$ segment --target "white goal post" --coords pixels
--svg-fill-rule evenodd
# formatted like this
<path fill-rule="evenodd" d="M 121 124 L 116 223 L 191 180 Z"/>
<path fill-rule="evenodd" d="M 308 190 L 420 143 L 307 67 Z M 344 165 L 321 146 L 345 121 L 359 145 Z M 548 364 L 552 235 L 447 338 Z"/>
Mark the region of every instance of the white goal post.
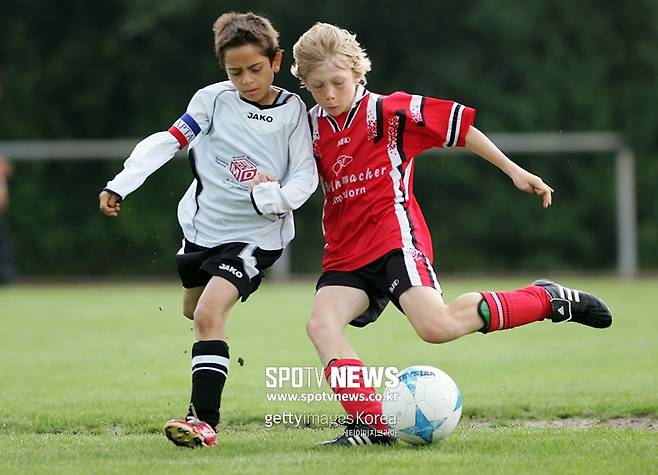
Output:
<path fill-rule="evenodd" d="M 509 133 L 491 134 L 490 138 L 507 154 L 520 153 L 585 153 L 610 152 L 614 154 L 616 169 L 616 207 L 617 269 L 620 276 L 626 278 L 637 277 L 638 268 L 637 245 L 637 222 L 636 205 L 635 158 L 632 150 L 626 143 L 621 134 L 610 132 L 577 132 L 566 133 L 544 132 L 542 133 Z"/>
<path fill-rule="evenodd" d="M 620 276 L 626 278 L 636 277 L 638 271 L 637 252 L 637 225 L 635 187 L 635 161 L 633 151 L 625 142 L 620 134 L 612 132 L 542 132 L 538 133 L 495 133 L 489 134 L 490 139 L 507 154 L 522 153 L 588 153 L 605 152 L 614 154 L 616 165 L 616 201 L 617 269 Z M 13 161 L 34 160 L 81 160 L 116 159 L 127 157 L 138 141 L 137 139 L 105 139 L 95 140 L 0 141 L 0 154 Z M 274 277 L 285 278 L 290 274 L 290 254 L 286 252 L 274 267 Z"/>

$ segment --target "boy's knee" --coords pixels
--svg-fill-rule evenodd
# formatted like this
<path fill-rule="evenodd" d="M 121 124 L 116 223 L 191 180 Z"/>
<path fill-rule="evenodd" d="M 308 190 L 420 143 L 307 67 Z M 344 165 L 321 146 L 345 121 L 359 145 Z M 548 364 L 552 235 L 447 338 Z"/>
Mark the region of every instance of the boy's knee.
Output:
<path fill-rule="evenodd" d="M 313 341 L 321 340 L 323 337 L 332 332 L 332 327 L 327 319 L 322 317 L 322 315 L 314 312 L 310 316 L 306 326 L 307 333 L 310 339 Z"/>
<path fill-rule="evenodd" d="M 321 333 L 322 323 L 312 314 L 309 318 L 306 324 L 306 328 L 307 334 L 311 340 L 314 340 L 316 336 Z"/>
<path fill-rule="evenodd" d="M 453 339 L 452 324 L 448 309 L 446 306 L 439 308 L 432 314 L 432 318 L 427 317 L 413 325 L 418 336 L 424 341 L 430 343 L 444 343 Z"/>
<path fill-rule="evenodd" d="M 415 328 L 417 335 L 424 341 L 430 343 L 443 343 L 451 340 L 446 333 L 440 328 L 436 328 L 428 325 L 424 325 Z"/>
<path fill-rule="evenodd" d="M 195 323 L 195 326 L 202 334 L 207 331 L 215 330 L 219 327 L 223 327 L 223 321 L 220 315 L 203 305 L 197 305 L 193 313 L 193 319 Z"/>
<path fill-rule="evenodd" d="M 190 307 L 184 307 L 183 310 L 183 315 L 187 318 L 191 320 L 194 320 L 194 313 L 195 309 Z"/>

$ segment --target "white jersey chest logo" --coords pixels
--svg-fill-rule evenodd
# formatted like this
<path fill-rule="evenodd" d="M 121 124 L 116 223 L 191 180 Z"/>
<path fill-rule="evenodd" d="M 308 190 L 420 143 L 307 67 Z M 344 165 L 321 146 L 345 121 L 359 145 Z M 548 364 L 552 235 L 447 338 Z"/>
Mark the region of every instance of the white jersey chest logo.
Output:
<path fill-rule="evenodd" d="M 257 173 L 257 165 L 252 162 L 247 156 L 237 156 L 239 157 L 234 157 L 229 166 L 230 171 L 237 180 L 241 182 L 247 181 L 255 177 Z"/>
<path fill-rule="evenodd" d="M 267 122 L 270 123 L 274 121 L 273 117 L 269 115 L 261 114 L 250 112 L 248 112 L 247 117 L 248 119 Z"/>

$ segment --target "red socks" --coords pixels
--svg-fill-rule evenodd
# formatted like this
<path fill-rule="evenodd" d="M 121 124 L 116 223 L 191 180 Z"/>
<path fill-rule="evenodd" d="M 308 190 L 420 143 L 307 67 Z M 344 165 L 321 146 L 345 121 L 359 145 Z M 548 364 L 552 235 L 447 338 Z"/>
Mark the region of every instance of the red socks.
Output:
<path fill-rule="evenodd" d="M 338 395 L 339 400 L 344 409 L 353 421 L 368 424 L 379 430 L 386 431 L 389 429 L 388 425 L 382 422 L 382 405 L 381 400 L 376 400 L 376 392 L 374 388 L 365 386 L 360 368 L 364 367 L 362 361 L 355 359 L 336 359 L 329 362 L 324 371 L 325 378 L 331 387 L 331 368 L 352 367 L 350 371 L 356 370 L 358 376 L 356 387 L 332 387 L 333 392 Z M 344 371 L 348 368 L 346 368 L 338 371 Z"/>
<path fill-rule="evenodd" d="M 480 308 L 480 315 L 486 323 L 482 331 L 486 333 L 494 331 L 513 328 L 544 319 L 551 316 L 552 312 L 549 295 L 543 287 L 533 285 L 518 290 L 506 292 L 480 292 L 489 307 L 489 320 Z"/>
<path fill-rule="evenodd" d="M 544 319 L 551 316 L 552 312 L 550 299 L 545 289 L 539 286 L 529 286 L 522 289 L 506 292 L 480 292 L 487 306 L 480 304 L 479 312 L 485 324 L 482 331 L 486 333 L 493 331 L 513 328 Z M 355 373 L 354 388 L 344 384 L 332 388 L 344 409 L 353 421 L 368 424 L 379 430 L 385 431 L 389 429 L 387 424 L 382 421 L 382 402 L 378 400 L 375 388 L 366 386 L 360 369 L 364 367 L 362 361 L 355 359 L 333 359 L 326 367 L 324 371 L 325 378 L 331 387 L 332 381 L 331 374 L 334 367 L 338 371 L 345 371 L 349 369 L 348 375 Z M 347 382 L 352 378 L 347 377 Z"/>

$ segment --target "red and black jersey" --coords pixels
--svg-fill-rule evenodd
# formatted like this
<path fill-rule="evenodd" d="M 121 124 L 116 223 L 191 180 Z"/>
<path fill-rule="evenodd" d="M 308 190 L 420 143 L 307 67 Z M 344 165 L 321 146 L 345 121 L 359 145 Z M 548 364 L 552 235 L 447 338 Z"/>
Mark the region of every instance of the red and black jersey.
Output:
<path fill-rule="evenodd" d="M 415 251 L 420 251 L 433 261 L 431 237 L 419 206 L 413 194 L 413 174 L 415 157 L 421 152 L 434 147 L 464 147 L 465 136 L 475 117 L 475 110 L 455 102 L 399 92 L 386 96 L 373 93 L 359 85 L 352 109 L 334 118 L 317 105 L 309 111 L 314 150 L 325 198 L 322 221 L 325 240 L 323 270 L 350 271 L 364 266 L 394 249 L 405 249 L 412 252 L 404 253 L 413 256 Z"/>

